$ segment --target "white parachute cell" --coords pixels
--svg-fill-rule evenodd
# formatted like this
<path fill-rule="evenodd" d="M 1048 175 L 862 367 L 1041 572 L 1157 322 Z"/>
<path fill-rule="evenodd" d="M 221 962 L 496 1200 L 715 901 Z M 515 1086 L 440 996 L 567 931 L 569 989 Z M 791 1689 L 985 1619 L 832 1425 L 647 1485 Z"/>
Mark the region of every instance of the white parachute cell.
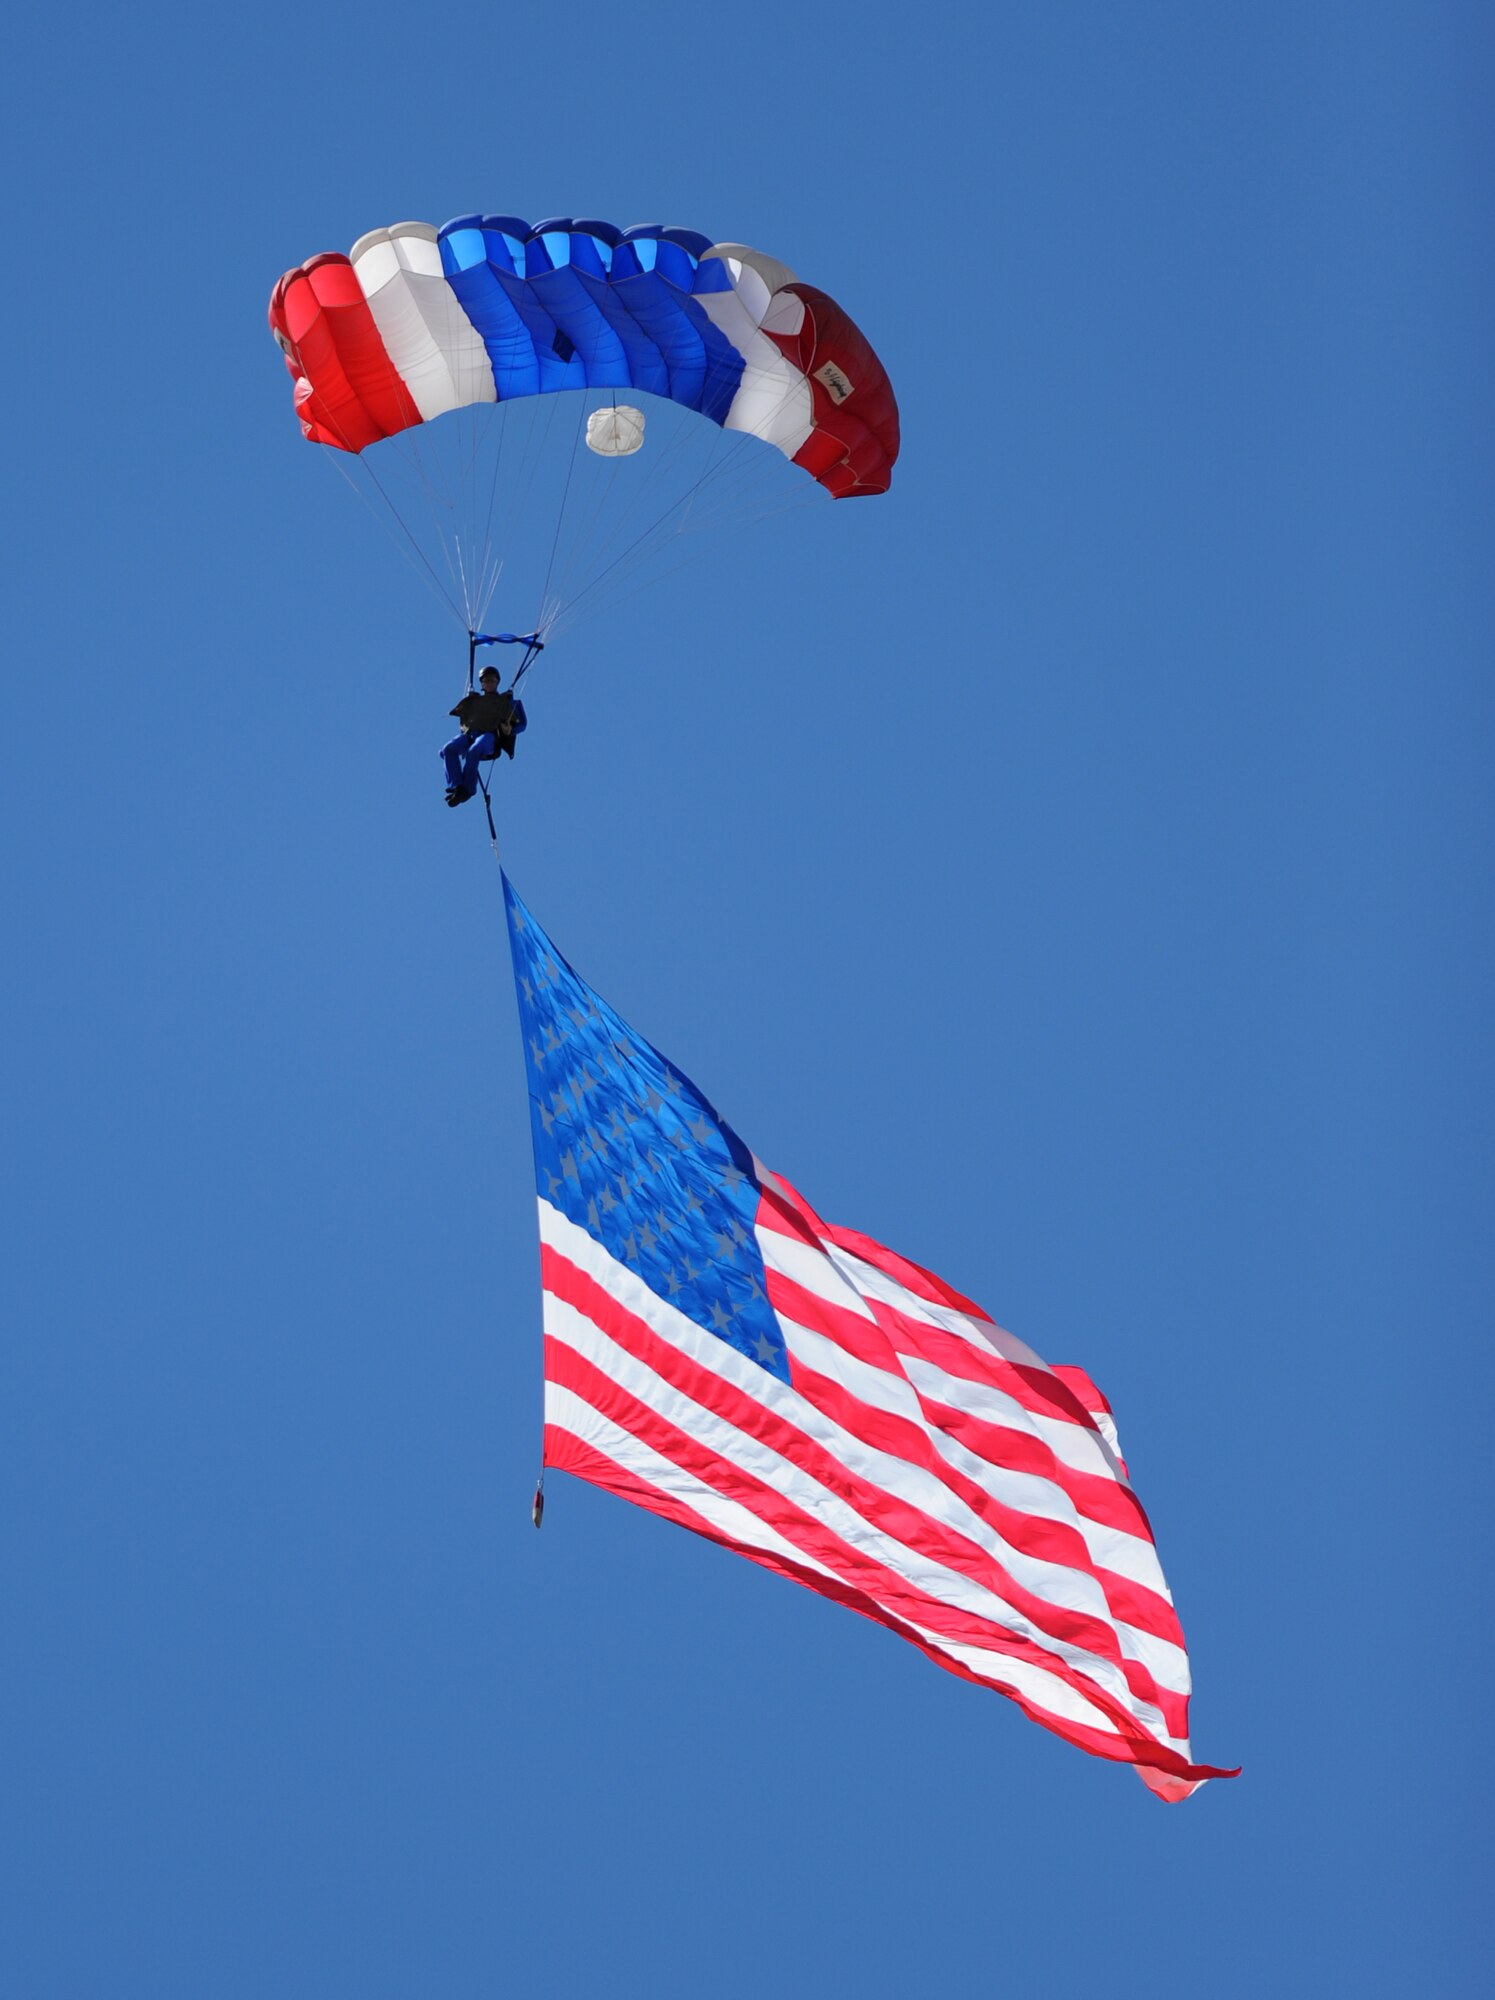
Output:
<path fill-rule="evenodd" d="M 621 457 L 633 455 L 641 449 L 645 428 L 645 418 L 642 411 L 632 406 L 618 405 L 595 410 L 588 415 L 585 438 L 586 444 L 591 451 L 602 457 Z"/>
<path fill-rule="evenodd" d="M 410 221 L 367 233 L 354 245 L 349 257 L 383 343 L 424 420 L 476 403 L 497 400 L 492 368 L 485 346 L 443 277 L 437 231 L 430 225 Z"/>
<path fill-rule="evenodd" d="M 803 448 L 814 428 L 813 395 L 808 379 L 761 329 L 771 324 L 773 331 L 796 332 L 803 318 L 802 303 L 792 295 L 780 297 L 796 281 L 794 272 L 784 264 L 740 244 L 722 243 L 710 249 L 703 260 L 718 259 L 725 265 L 731 287 L 701 294 L 695 301 L 744 358 L 745 366 L 738 390 L 724 422 L 726 429 L 742 431 L 775 446 L 791 459 Z"/>

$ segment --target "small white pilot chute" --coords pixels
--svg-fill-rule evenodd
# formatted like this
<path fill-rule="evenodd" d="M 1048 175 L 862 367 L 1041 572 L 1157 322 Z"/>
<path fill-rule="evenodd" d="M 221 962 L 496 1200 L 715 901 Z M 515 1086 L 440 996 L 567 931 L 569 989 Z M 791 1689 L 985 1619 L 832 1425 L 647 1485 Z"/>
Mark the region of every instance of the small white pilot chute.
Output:
<path fill-rule="evenodd" d="M 628 405 L 614 405 L 595 410 L 587 417 L 586 444 L 591 451 L 601 456 L 618 457 L 633 455 L 642 447 L 646 418 L 641 410 Z"/>

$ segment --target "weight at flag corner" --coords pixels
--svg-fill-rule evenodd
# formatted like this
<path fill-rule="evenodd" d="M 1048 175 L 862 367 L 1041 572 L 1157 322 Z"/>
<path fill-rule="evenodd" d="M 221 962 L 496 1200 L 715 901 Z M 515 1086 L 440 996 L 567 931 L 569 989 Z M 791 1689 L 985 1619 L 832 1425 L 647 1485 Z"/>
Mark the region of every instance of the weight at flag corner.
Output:
<path fill-rule="evenodd" d="M 538 1187 L 544 1332 L 545 1460 L 886 1625 L 947 1670 L 1009 1697 L 1039 1724 L 1095 1756 L 1132 1765 L 1154 1794 L 1172 1803 L 1231 1770 L 1194 1762 L 1188 1737 L 1189 1657 L 1145 1513 L 1133 1490 L 1108 1404 L 1081 1369 L 1047 1364 L 936 1275 L 858 1232 L 825 1223 L 792 1184 L 758 1160 L 688 1077 L 623 1021 L 563 957 L 504 878 L 524 1046 Z"/>

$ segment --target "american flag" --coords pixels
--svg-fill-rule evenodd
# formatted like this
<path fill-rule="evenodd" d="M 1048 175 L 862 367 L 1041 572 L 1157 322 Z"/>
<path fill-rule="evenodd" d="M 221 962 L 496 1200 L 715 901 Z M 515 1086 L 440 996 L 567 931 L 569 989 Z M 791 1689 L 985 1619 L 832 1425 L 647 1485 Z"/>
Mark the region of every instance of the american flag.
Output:
<path fill-rule="evenodd" d="M 941 1279 L 863 1235 L 825 1223 L 788 1182 L 762 1165 L 686 1076 L 623 1021 L 558 952 L 506 879 L 505 890 L 525 1049 L 539 1199 L 545 1364 L 544 1462 L 624 1497 L 890 1627 L 946 1669 L 1011 1697 L 1032 1719 L 1094 1755 L 1132 1764 L 1155 1794 L 1175 1801 L 1224 1771 L 1192 1762 L 1188 1738 L 1189 1667 L 1182 1632 L 1104 1400 L 1081 1370 L 1047 1365 Z"/>

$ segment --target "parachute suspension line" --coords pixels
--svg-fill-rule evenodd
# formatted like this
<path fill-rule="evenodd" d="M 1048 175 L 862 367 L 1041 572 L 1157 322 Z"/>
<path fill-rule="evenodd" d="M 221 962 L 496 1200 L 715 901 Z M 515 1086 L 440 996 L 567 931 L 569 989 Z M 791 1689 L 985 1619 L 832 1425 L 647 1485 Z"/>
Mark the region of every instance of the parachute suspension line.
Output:
<path fill-rule="evenodd" d="M 388 521 L 373 507 L 367 492 L 341 463 L 341 454 L 335 462 L 335 468 L 384 530 L 400 546 L 388 527 L 391 519 L 400 530 L 406 545 L 400 551 L 413 566 L 417 564 L 442 605 L 461 623 L 461 614 L 454 600 L 443 586 L 433 566 L 413 534 L 403 513 L 384 486 L 373 466 L 362 451 L 356 451 L 335 421 L 332 425 L 345 452 L 355 458 L 382 500 L 388 516 Z"/>
<path fill-rule="evenodd" d="M 541 469 L 548 460 L 551 435 L 555 425 L 558 406 L 564 398 L 558 395 L 545 395 L 538 400 L 544 405 L 544 422 L 540 422 L 539 413 L 526 404 L 525 415 L 527 419 L 525 440 L 510 520 L 517 514 L 528 514 Z"/>
<path fill-rule="evenodd" d="M 661 494 L 674 490 L 680 466 L 693 456 L 700 434 L 694 418 L 685 422 L 682 412 L 661 398 L 661 410 L 653 417 L 655 441 L 646 458 L 642 481 L 635 486 L 627 509 L 614 509 L 611 504 L 620 479 L 626 479 L 631 486 L 639 474 L 624 471 L 622 458 L 611 459 L 589 522 L 567 538 L 567 550 L 552 588 L 550 621 L 557 630 L 569 622 L 570 606 L 586 587 L 594 573 L 604 567 L 617 544 L 639 520 L 653 513 Z M 710 457 L 719 451 L 722 432 L 713 424 Z M 646 549 L 635 560 L 646 561 L 649 553 Z M 646 392 L 640 392 L 648 404 L 655 400 Z M 666 504 L 665 515 L 678 500 Z"/>
<path fill-rule="evenodd" d="M 598 482 L 596 499 L 589 517 L 572 538 L 569 552 L 556 583 L 556 599 L 559 608 L 563 608 L 569 597 L 570 585 L 577 569 L 596 536 L 599 524 L 603 518 L 613 495 L 622 461 L 618 456 L 608 459 L 605 477 Z M 611 411 L 616 417 L 618 406 L 616 385 L 609 390 Z M 584 425 L 589 423 L 590 413 L 583 409 L 581 419 Z"/>
<path fill-rule="evenodd" d="M 472 571 L 472 623 L 477 624 L 483 616 L 483 584 L 486 565 L 486 542 L 479 537 L 479 518 L 481 510 L 481 476 L 479 468 L 480 451 L 489 415 L 489 405 L 484 401 L 469 406 L 462 412 L 467 423 L 468 439 L 466 485 L 467 498 L 464 519 L 464 539 L 468 545 L 469 565 Z M 473 371 L 475 382 L 480 372 L 474 364 Z"/>
<path fill-rule="evenodd" d="M 597 481 L 597 496 L 589 516 L 570 539 L 570 545 L 554 587 L 558 613 L 569 602 L 571 586 L 578 568 L 597 537 L 598 528 L 612 498 L 622 461 L 618 456 L 609 460 L 603 477 Z M 613 407 L 616 411 L 616 394 L 614 390 Z"/>
<path fill-rule="evenodd" d="M 335 469 L 419 574 L 423 572 L 425 579 L 446 611 L 461 624 L 463 615 L 411 531 L 403 516 L 362 454 L 356 454 L 360 465 L 378 491 L 388 512 L 389 520 L 380 515 L 366 492 L 341 463 L 342 453 L 327 455 Z M 398 527 L 408 547 L 401 544 L 390 528 L 390 519 Z"/>
<path fill-rule="evenodd" d="M 409 426 L 389 440 L 398 455 L 416 476 L 431 520 L 432 532 L 441 550 L 453 588 L 463 599 L 462 617 L 467 623 L 473 619 L 465 588 L 460 582 L 453 561 L 453 546 L 461 541 L 453 503 L 440 489 L 448 483 L 441 478 L 442 465 L 439 438 L 423 436 L 424 425 Z M 427 452 L 435 462 L 427 465 Z M 451 518 L 443 522 L 443 513 Z"/>
<path fill-rule="evenodd" d="M 691 544 L 666 568 L 630 578 L 630 572 L 626 569 L 606 599 L 608 607 L 615 610 L 646 591 L 654 589 L 700 556 L 703 551 L 701 543 Z M 751 510 L 743 516 L 743 524 L 765 521 L 818 504 L 821 489 L 807 481 L 807 491 L 775 508 Z M 556 629 L 563 631 L 595 614 L 602 607 L 599 602 L 573 614 L 570 607 L 563 613 Z M 685 532 L 683 526 L 678 532 L 683 537 Z M 712 515 L 713 522 L 721 517 Z"/>
<path fill-rule="evenodd" d="M 478 621 L 485 619 L 497 577 L 496 572 L 490 585 L 486 581 L 493 551 L 492 532 L 493 515 L 508 428 L 508 404 L 498 405 L 495 414 L 498 434 L 483 535 L 482 571 L 486 586 L 478 609 Z"/>
<path fill-rule="evenodd" d="M 461 594 L 465 618 L 472 623 L 473 612 L 462 560 L 463 528 L 460 463 L 464 411 L 455 411 L 453 428 L 445 435 L 434 429 L 428 437 L 421 436 L 425 426 L 412 427 L 408 435 L 432 515 L 433 525 L 441 538 L 444 557 L 455 588 Z"/>
<path fill-rule="evenodd" d="M 578 451 L 585 426 L 585 398 L 581 398 L 583 406 L 574 433 L 571 453 L 548 564 L 535 625 L 536 631 L 543 631 L 546 626 L 549 603 L 549 588 L 555 565 L 556 555 L 565 518 Z"/>
<path fill-rule="evenodd" d="M 557 634 L 593 617 L 605 605 L 615 606 L 676 572 L 703 552 L 702 542 L 690 540 L 708 527 L 751 523 L 824 501 L 821 487 L 805 480 L 794 498 L 774 504 L 777 473 L 782 470 L 782 455 L 752 433 L 728 434 L 724 428 L 715 430 L 706 464 L 690 487 L 672 500 L 610 562 L 602 560 L 619 539 L 619 531 L 641 518 L 648 480 L 631 509 L 588 554 L 596 570 L 576 593 L 557 590 L 556 614 L 548 629 Z M 672 561 L 668 559 L 671 542 L 685 545 Z"/>
<path fill-rule="evenodd" d="M 547 396 L 498 405 L 500 427 L 483 538 L 488 553 L 474 626 L 484 624 L 507 560 L 503 552 L 518 523 L 532 515 L 531 501 L 542 466 L 546 464 L 550 437 L 556 418 L 556 405 L 564 399 L 558 396 Z M 512 471 L 500 495 L 501 471 L 506 457 Z M 520 426 L 514 446 L 509 448 L 507 442 L 510 425 Z"/>
<path fill-rule="evenodd" d="M 628 532 L 630 525 L 653 510 L 660 493 L 674 489 L 676 471 L 681 461 L 688 457 L 695 432 L 693 423 L 677 420 L 666 426 L 665 444 L 661 447 L 656 443 L 650 455 L 650 462 L 630 508 L 617 516 L 601 541 L 584 552 L 589 565 L 601 568 L 621 536 Z M 564 609 L 573 601 L 573 594 L 568 589 L 556 591 Z M 712 455 L 719 447 L 721 432 L 713 426 Z M 655 417 L 657 439 L 662 412 Z M 621 462 L 614 460 L 614 472 Z"/>
<path fill-rule="evenodd" d="M 465 469 L 463 479 L 466 489 L 465 524 L 474 557 L 476 561 L 478 497 L 477 463 L 481 437 L 480 420 L 486 409 L 486 404 L 474 402 L 465 406 L 460 412 L 466 432 Z"/>
<path fill-rule="evenodd" d="M 472 592 L 469 586 L 460 538 L 454 536 L 454 547 L 460 578 L 460 584 L 465 614 L 469 622 L 469 631 L 476 614 Z"/>
<path fill-rule="evenodd" d="M 616 569 L 672 516 L 684 508 L 708 481 L 724 470 L 747 439 L 746 432 L 735 443 L 720 466 L 707 468 L 680 499 L 673 501 L 610 563 L 580 591 L 567 608 L 573 611 L 611 575 Z"/>
<path fill-rule="evenodd" d="M 729 437 L 724 427 L 716 428 L 705 466 L 684 493 L 671 499 L 644 530 L 627 543 L 615 558 L 600 568 L 573 597 L 567 597 L 561 607 L 568 625 L 573 611 L 616 572 L 624 572 L 650 560 L 661 551 L 673 520 L 675 533 L 683 533 L 700 497 L 711 490 L 713 514 L 720 511 L 720 495 L 730 488 L 750 487 L 767 461 L 750 447 L 754 434 L 745 432 Z M 644 497 L 682 453 L 689 433 L 681 427 L 661 456 L 656 457 L 652 478 L 647 480 L 631 513 L 615 526 L 595 555 L 599 565 L 630 520 L 636 520 L 644 510 Z M 792 385 L 780 390 L 776 408 L 781 409 L 794 391 Z M 648 546 L 661 529 L 666 531 L 654 547 Z M 595 602 L 582 616 L 589 616 L 599 605 Z M 765 372 L 751 368 L 745 373 L 755 375 Z M 749 509 L 748 519 L 758 510 Z"/>
<path fill-rule="evenodd" d="M 591 616 L 600 606 L 600 599 L 583 608 L 583 602 L 610 577 L 616 577 L 606 595 L 607 602 L 617 602 L 616 591 L 628 573 L 662 555 L 669 539 L 686 535 L 695 516 L 699 525 L 730 518 L 728 508 L 747 522 L 787 511 L 817 500 L 819 490 L 812 485 L 794 500 L 767 509 L 754 496 L 754 488 L 770 465 L 776 467 L 777 453 L 754 451 L 750 442 L 757 434 L 745 431 L 730 438 L 724 427 L 717 428 L 705 466 L 684 494 L 673 499 L 642 532 L 564 604 L 560 625 Z M 793 383 L 781 387 L 770 415 L 781 412 L 796 389 Z M 685 433 L 678 431 L 673 445 L 655 465 L 659 470 L 667 463 Z M 599 561 L 619 535 L 616 527 L 596 554 Z M 689 552 L 665 572 L 672 575 L 695 552 Z M 749 365 L 746 376 L 766 376 L 766 372 Z M 643 492 L 631 515 L 636 520 L 642 511 Z M 645 585 L 639 583 L 626 594 L 630 596 Z"/>

